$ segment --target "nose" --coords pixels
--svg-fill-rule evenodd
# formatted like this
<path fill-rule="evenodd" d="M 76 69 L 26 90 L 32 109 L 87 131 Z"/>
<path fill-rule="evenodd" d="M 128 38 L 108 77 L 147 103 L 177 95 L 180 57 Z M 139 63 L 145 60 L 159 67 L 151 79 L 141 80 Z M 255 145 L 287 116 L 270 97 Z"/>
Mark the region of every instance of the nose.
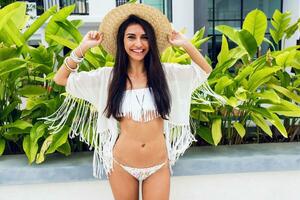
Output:
<path fill-rule="evenodd" d="M 142 46 L 142 42 L 140 38 L 137 38 L 135 44 L 136 47 L 141 47 Z"/>

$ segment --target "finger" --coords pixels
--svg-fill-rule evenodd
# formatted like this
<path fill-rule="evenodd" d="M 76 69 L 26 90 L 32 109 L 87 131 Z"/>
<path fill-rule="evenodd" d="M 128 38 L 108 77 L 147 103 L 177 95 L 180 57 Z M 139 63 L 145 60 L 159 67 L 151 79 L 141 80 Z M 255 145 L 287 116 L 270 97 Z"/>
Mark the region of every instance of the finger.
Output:
<path fill-rule="evenodd" d="M 168 41 L 172 44 L 173 43 L 173 39 L 171 35 L 168 35 Z"/>
<path fill-rule="evenodd" d="M 99 33 L 98 31 L 97 39 L 97 43 L 101 43 L 103 39 L 103 33 Z"/>
<path fill-rule="evenodd" d="M 92 36 L 93 39 L 97 38 L 96 37 L 96 33 L 97 32 L 93 31 Z"/>
<path fill-rule="evenodd" d="M 92 39 L 92 31 L 89 31 L 88 34 L 88 38 L 91 39 Z"/>

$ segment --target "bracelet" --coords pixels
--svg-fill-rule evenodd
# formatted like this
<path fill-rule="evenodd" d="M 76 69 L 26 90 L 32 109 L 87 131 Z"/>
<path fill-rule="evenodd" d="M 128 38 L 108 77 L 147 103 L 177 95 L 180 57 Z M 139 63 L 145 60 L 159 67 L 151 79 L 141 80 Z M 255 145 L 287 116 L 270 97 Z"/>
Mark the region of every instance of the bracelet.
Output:
<path fill-rule="evenodd" d="M 81 46 L 79 45 L 78 47 L 80 51 L 82 59 L 84 56 Z"/>
<path fill-rule="evenodd" d="M 66 57 L 64 60 L 64 65 L 66 69 L 70 72 L 77 72 L 77 71 L 79 67 L 78 63 L 76 68 L 71 68 L 68 63 L 67 60 L 69 57 Z"/>
<path fill-rule="evenodd" d="M 81 58 L 76 55 L 75 51 L 76 49 L 75 50 L 71 52 L 70 57 L 74 62 L 79 63 L 83 61 L 84 59 L 82 56 Z"/>

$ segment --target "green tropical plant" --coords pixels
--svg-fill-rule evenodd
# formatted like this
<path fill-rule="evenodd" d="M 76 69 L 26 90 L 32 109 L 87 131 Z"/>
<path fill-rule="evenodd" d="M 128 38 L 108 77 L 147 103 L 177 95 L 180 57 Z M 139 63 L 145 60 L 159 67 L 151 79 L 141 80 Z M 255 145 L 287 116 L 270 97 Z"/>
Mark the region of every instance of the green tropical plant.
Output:
<path fill-rule="evenodd" d="M 49 9 L 35 21 L 27 30 L 23 30 L 27 20 L 25 3 L 21 2 L 16 2 L 7 6 L 0 10 L 0 75 L 0 155 L 4 153 L 5 149 L 9 153 L 13 153 L 15 149 L 24 151 L 30 163 L 34 162 L 39 163 L 43 162 L 46 154 L 50 154 L 56 151 L 66 155 L 70 154 L 72 149 L 82 149 L 83 146 L 79 140 L 68 140 L 68 128 L 71 122 L 68 122 L 64 128 L 58 133 L 54 135 L 49 132 L 46 125 L 37 119 L 53 113 L 57 109 L 64 99 L 64 95 L 59 95 L 64 92 L 64 88 L 53 83 L 52 79 L 57 68 L 62 64 L 64 57 L 60 56 L 64 46 L 73 49 L 80 43 L 82 37 L 77 28 L 83 24 L 80 20 L 67 21 L 67 17 L 73 12 L 75 5 L 66 7 L 58 11 L 56 6 Z M 97 47 L 88 52 L 86 60 L 80 66 L 80 70 L 89 70 L 106 65 L 107 66 L 112 65 L 113 59 L 101 47 Z M 26 43 L 30 38 L 49 19 L 45 29 L 46 41 L 49 43 L 47 48 L 41 44 L 37 47 L 31 47 Z M 21 106 L 24 99 L 26 104 Z M 24 22 L 19 20 L 24 18 Z"/>
<path fill-rule="evenodd" d="M 255 59 L 254 57 L 258 47 L 264 42 L 267 21 L 265 16 L 260 10 L 254 10 L 247 15 L 244 22 L 242 30 L 237 30 L 228 26 L 221 25 L 216 28 L 223 33 L 221 50 L 217 58 L 218 62 L 215 68 L 209 78 L 209 84 L 213 91 L 222 96 L 226 99 L 226 103 L 216 101 L 210 93 L 204 94 L 201 86 L 194 94 L 191 109 L 191 115 L 197 124 L 197 134 L 207 142 L 211 144 L 216 145 L 220 143 L 225 144 L 237 144 L 242 143 L 243 139 L 252 133 L 247 133 L 250 125 L 254 123 L 256 126 L 256 139 L 258 142 L 260 137 L 265 137 L 262 132 L 266 133 L 270 137 L 274 136 L 275 129 L 271 130 L 270 125 L 274 126 L 281 135 L 283 139 L 295 136 L 295 132 L 289 135 L 285 127 L 284 120 L 291 121 L 295 124 L 300 116 L 299 97 L 299 75 L 288 74 L 285 68 L 290 67 L 299 71 L 299 47 L 297 46 L 287 48 L 280 51 L 273 51 L 269 50 L 266 54 Z M 231 40 L 237 44 L 237 48 L 229 49 L 226 36 Z M 273 32 L 277 37 L 277 41 L 281 40 L 283 36 L 282 31 L 277 28 L 277 33 Z M 287 12 L 284 16 L 288 16 Z"/>

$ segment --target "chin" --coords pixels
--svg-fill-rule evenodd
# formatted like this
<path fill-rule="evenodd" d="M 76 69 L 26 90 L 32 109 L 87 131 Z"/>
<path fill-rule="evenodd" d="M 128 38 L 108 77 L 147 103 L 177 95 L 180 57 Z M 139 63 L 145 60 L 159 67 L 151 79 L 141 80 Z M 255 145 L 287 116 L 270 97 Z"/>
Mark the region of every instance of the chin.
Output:
<path fill-rule="evenodd" d="M 130 59 L 134 61 L 143 61 L 145 57 L 145 55 L 143 56 L 130 56 Z"/>

